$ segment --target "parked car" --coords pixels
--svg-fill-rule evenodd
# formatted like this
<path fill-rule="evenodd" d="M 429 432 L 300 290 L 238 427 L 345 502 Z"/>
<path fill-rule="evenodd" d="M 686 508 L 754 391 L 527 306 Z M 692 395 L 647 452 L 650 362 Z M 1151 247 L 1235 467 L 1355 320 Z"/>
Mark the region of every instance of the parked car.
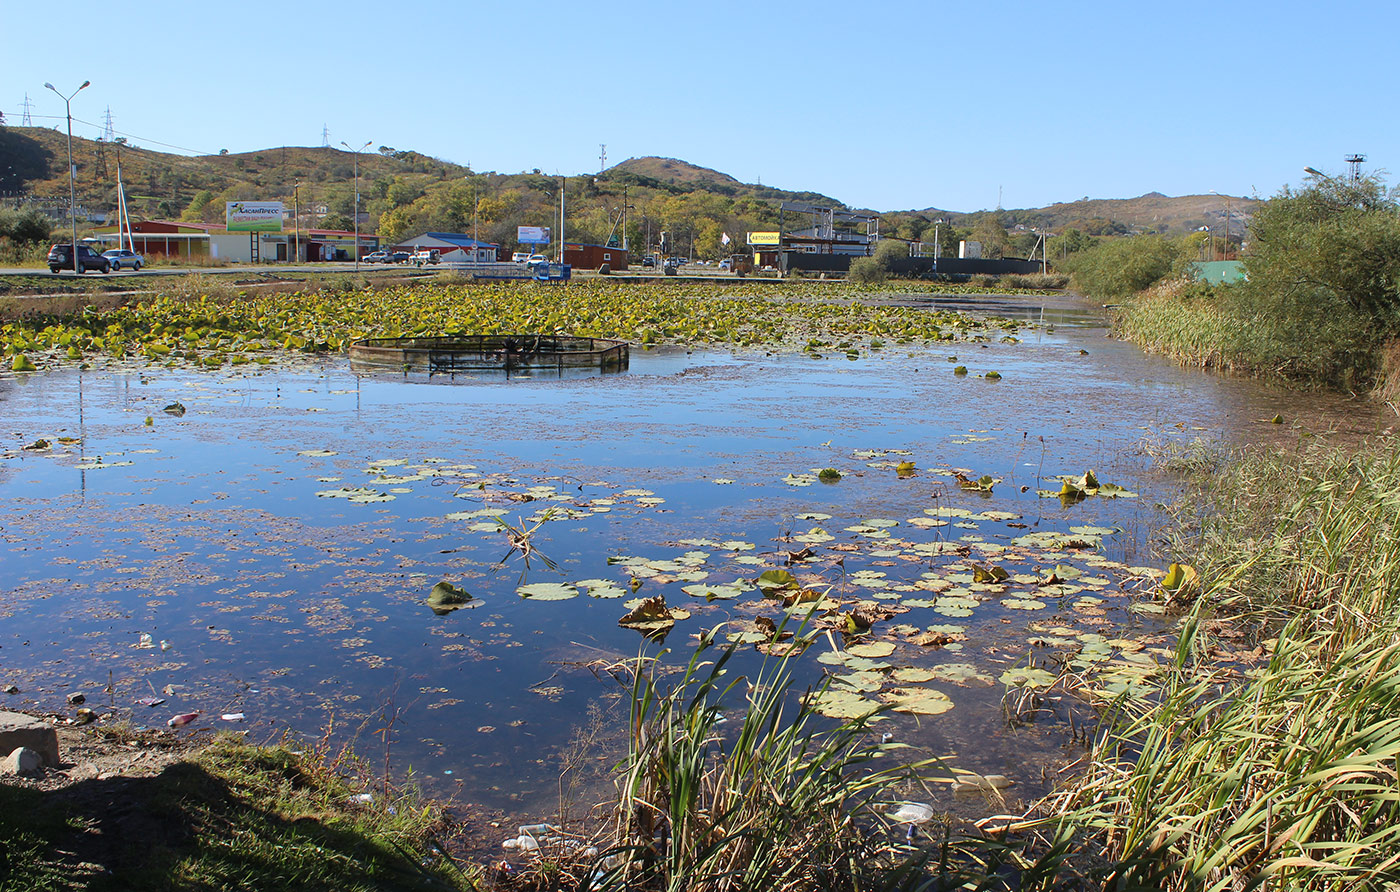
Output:
<path fill-rule="evenodd" d="M 422 249 L 414 252 L 411 256 L 410 261 L 420 267 L 426 264 L 437 264 L 440 260 L 440 251 L 437 249 Z"/>
<path fill-rule="evenodd" d="M 514 252 L 512 255 L 511 261 L 515 263 L 524 263 L 528 262 L 531 256 L 528 252 Z"/>
<path fill-rule="evenodd" d="M 362 262 L 369 263 L 386 263 L 390 262 L 390 253 L 386 251 L 381 250 L 372 252 L 364 257 Z"/>
<path fill-rule="evenodd" d="M 651 256 L 647 256 L 642 259 L 642 266 L 645 268 L 654 268 L 656 264 L 655 258 Z"/>
<path fill-rule="evenodd" d="M 730 259 L 726 259 L 719 262 L 719 270 L 724 271 L 730 271 L 732 267 L 732 263 Z"/>
<path fill-rule="evenodd" d="M 50 249 L 46 259 L 51 272 L 56 274 L 64 269 L 71 270 L 75 268 L 71 244 L 53 244 Z M 85 245 L 78 245 L 78 273 L 95 269 L 107 274 L 111 268 L 111 263 L 106 257 L 93 251 Z"/>
<path fill-rule="evenodd" d="M 395 251 L 390 253 L 388 262 L 397 263 L 405 263 L 409 261 L 412 255 L 408 252 L 400 251 Z"/>
<path fill-rule="evenodd" d="M 541 265 L 547 265 L 549 262 L 547 258 L 539 254 L 532 254 L 526 259 L 525 264 L 528 268 L 532 270 Z"/>
<path fill-rule="evenodd" d="M 144 263 L 143 255 L 124 249 L 111 249 L 101 254 L 108 259 L 112 270 L 118 270 L 125 268 L 136 270 L 140 270 Z"/>

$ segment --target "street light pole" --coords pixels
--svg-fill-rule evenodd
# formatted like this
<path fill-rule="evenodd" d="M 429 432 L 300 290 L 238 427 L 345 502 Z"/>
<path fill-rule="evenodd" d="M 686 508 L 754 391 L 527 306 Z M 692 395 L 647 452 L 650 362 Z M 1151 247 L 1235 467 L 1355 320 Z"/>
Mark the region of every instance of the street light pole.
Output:
<path fill-rule="evenodd" d="M 360 241 L 359 228 L 358 205 L 360 195 L 358 185 L 358 155 L 372 144 L 372 140 L 367 142 L 358 149 L 354 149 L 342 140 L 341 144 L 354 153 L 354 213 L 355 219 L 354 223 L 355 233 L 355 272 L 358 273 L 360 257 Z"/>
<path fill-rule="evenodd" d="M 299 234 L 299 190 L 300 182 L 295 182 L 294 187 L 294 249 L 292 261 L 295 263 L 300 263 Z"/>
<path fill-rule="evenodd" d="M 70 187 L 70 215 L 72 231 L 72 239 L 71 250 L 75 274 L 81 274 L 81 269 L 79 264 L 76 221 L 76 212 L 74 170 L 72 147 L 71 108 L 71 100 L 83 89 L 90 85 L 90 81 L 86 80 L 72 94 L 65 96 L 61 93 L 50 83 L 46 82 L 44 86 L 63 98 L 66 107 L 68 160 Z"/>

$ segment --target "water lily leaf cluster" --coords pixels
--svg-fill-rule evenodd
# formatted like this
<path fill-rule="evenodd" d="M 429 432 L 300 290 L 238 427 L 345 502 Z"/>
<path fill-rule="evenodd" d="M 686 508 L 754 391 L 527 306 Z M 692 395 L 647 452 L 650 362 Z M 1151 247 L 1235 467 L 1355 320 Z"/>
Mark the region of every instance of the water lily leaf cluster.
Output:
<path fill-rule="evenodd" d="M 493 334 L 529 331 L 624 339 L 642 344 L 788 345 L 795 349 L 838 344 L 851 351 L 858 340 L 921 343 L 969 339 L 987 341 L 997 329 L 1017 328 L 1011 320 L 982 320 L 950 311 L 833 301 L 820 286 L 792 284 L 776 296 L 771 288 L 739 284 L 726 288 L 722 297 L 670 283 L 579 282 L 566 289 L 542 289 L 526 284 L 419 284 L 340 292 L 244 293 L 233 299 L 160 296 L 121 307 L 8 323 L 0 327 L 0 355 L 10 355 L 12 371 L 31 371 L 41 366 L 90 361 L 98 357 L 211 367 L 269 362 L 286 353 L 338 353 L 360 338 L 464 334 Z"/>

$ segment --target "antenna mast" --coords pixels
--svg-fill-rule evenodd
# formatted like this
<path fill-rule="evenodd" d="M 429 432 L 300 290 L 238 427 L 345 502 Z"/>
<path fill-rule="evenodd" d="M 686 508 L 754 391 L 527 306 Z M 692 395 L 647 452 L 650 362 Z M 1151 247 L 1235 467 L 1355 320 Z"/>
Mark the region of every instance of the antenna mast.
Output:
<path fill-rule="evenodd" d="M 32 118 L 30 110 L 33 104 L 28 96 L 26 92 L 23 104 L 22 126 L 28 127 L 33 126 Z"/>
<path fill-rule="evenodd" d="M 1363 154 L 1353 154 L 1345 157 L 1344 160 L 1349 166 L 1349 179 L 1354 184 L 1358 183 L 1360 178 L 1360 165 L 1366 161 L 1366 156 Z"/>
<path fill-rule="evenodd" d="M 599 170 L 600 174 L 604 172 L 606 168 L 606 161 L 607 157 L 606 148 L 606 144 L 600 144 L 600 153 L 599 158 L 600 162 L 600 166 Z"/>
<path fill-rule="evenodd" d="M 322 147 L 330 147 L 330 142 L 328 125 L 323 124 Z"/>

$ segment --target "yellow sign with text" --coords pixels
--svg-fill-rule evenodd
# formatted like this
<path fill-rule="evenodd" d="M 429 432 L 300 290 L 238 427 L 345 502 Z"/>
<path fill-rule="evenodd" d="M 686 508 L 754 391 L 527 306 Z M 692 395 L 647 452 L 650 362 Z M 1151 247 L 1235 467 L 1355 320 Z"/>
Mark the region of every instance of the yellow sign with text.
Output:
<path fill-rule="evenodd" d="M 755 245 L 776 246 L 780 245 L 780 232 L 774 231 L 769 232 L 751 232 L 747 233 L 747 243 L 750 245 Z"/>

